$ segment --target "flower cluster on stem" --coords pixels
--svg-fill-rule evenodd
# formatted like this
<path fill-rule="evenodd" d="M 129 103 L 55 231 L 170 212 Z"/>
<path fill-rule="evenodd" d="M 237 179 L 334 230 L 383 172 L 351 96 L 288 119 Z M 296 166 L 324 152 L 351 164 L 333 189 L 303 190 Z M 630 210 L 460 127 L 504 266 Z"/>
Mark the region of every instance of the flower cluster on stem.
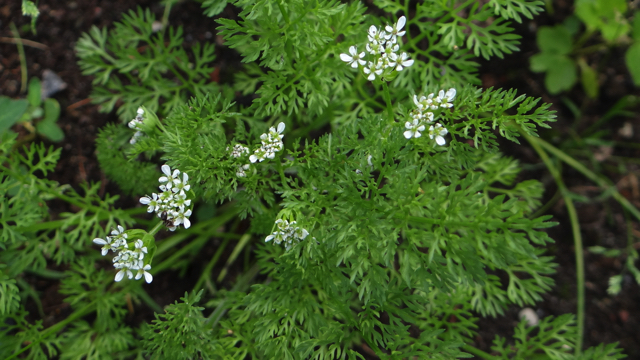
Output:
<path fill-rule="evenodd" d="M 262 162 L 265 158 L 272 159 L 275 157 L 275 153 L 283 149 L 283 132 L 285 128 L 285 124 L 281 122 L 277 125 L 277 129 L 273 127 L 270 128 L 268 133 L 263 133 L 260 137 L 262 144 L 260 148 L 256 149 L 249 159 L 253 163 L 258 162 Z"/>
<path fill-rule="evenodd" d="M 279 219 L 275 221 L 276 229 L 273 233 L 265 238 L 265 242 L 273 241 L 274 244 L 278 244 L 284 243 L 287 250 L 293 246 L 293 241 L 301 241 L 305 239 L 309 234 L 307 230 L 296 225 L 296 221 L 287 221 L 289 220 Z"/>
<path fill-rule="evenodd" d="M 235 158 L 238 158 L 243 156 L 244 155 L 248 155 L 249 151 L 249 148 L 244 146 L 240 144 L 236 144 L 231 150 L 231 156 Z M 227 147 L 226 150 L 229 151 L 229 147 Z"/>
<path fill-rule="evenodd" d="M 344 53 L 340 54 L 340 59 L 354 68 L 361 68 L 369 81 L 373 81 L 377 77 L 383 78 L 391 75 L 413 65 L 414 60 L 409 58 L 408 54 L 405 52 L 398 54 L 399 47 L 398 40 L 406 33 L 403 29 L 406 23 L 406 16 L 401 16 L 393 26 L 387 25 L 384 29 L 371 25 L 368 31 L 368 42 L 366 45 L 368 56 L 363 52 L 358 53 L 357 46 L 350 46 L 349 50 L 349 54 Z"/>
<path fill-rule="evenodd" d="M 185 229 L 190 227 L 191 224 L 189 218 L 192 213 L 190 208 L 191 200 L 187 198 L 186 192 L 190 190 L 190 186 L 188 183 L 189 176 L 183 172 L 181 177 L 181 172 L 177 169 L 173 170 L 166 164 L 161 167 L 164 176 L 159 178 L 160 185 L 159 188 L 162 192 L 157 194 L 153 192 L 151 196 L 140 197 L 140 203 L 148 206 L 147 212 L 156 212 L 157 216 L 164 221 L 169 230 L 174 231 L 179 225 L 183 225 Z"/>
<path fill-rule="evenodd" d="M 137 116 L 132 120 L 128 123 L 129 128 L 136 130 L 136 132 L 130 140 L 130 144 L 135 144 L 140 137 L 144 134 L 142 130 L 142 125 L 144 120 L 143 116 L 145 111 L 141 108 L 137 108 Z"/>
<path fill-rule="evenodd" d="M 151 265 L 145 261 L 145 256 L 148 252 L 147 248 L 144 244 L 142 240 L 138 239 L 132 242 L 128 242 L 128 236 L 122 226 L 118 225 L 117 228 L 112 231 L 110 236 L 106 236 L 106 239 L 96 238 L 92 241 L 99 245 L 103 245 L 102 250 L 102 255 L 106 256 L 109 250 L 113 251 L 117 255 L 112 259 L 114 268 L 119 269 L 115 277 L 116 282 L 121 281 L 125 275 L 130 279 L 138 280 L 144 276 L 146 282 L 151 283 L 154 277 L 148 272 L 151 268 Z"/>
<path fill-rule="evenodd" d="M 405 123 L 406 131 L 402 134 L 408 139 L 421 137 L 421 132 L 426 129 L 426 125 L 430 125 L 429 130 L 429 135 L 430 139 L 434 139 L 439 146 L 445 145 L 446 141 L 444 137 L 449 131 L 439 123 L 433 124 L 435 116 L 432 110 L 451 108 L 457 91 L 452 87 L 446 92 L 441 89 L 436 97 L 433 92 L 427 96 L 420 96 L 414 95 L 413 100 L 416 106 L 411 115 L 412 120 Z"/>

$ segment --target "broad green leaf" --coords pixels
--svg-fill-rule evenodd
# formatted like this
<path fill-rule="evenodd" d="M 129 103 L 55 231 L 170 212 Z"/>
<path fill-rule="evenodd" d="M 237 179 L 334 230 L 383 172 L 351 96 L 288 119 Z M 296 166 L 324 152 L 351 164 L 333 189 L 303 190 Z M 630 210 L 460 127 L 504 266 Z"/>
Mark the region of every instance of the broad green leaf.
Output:
<path fill-rule="evenodd" d="M 624 35 L 628 32 L 630 28 L 626 20 L 623 16 L 627 9 L 627 0 L 578 0 L 575 4 L 575 14 L 584 22 L 588 29 L 601 31 L 603 36 L 608 42 L 612 42 Z"/>
<path fill-rule="evenodd" d="M 53 122 L 53 123 L 57 122 L 58 119 L 60 114 L 60 106 L 58 102 L 54 99 L 49 98 L 44 101 L 44 108 L 45 112 L 43 121 Z"/>
<path fill-rule="evenodd" d="M 17 100 L 13 100 L 8 97 L 0 96 L 0 109 L 3 109 L 0 112 L 0 134 L 7 130 L 17 122 L 25 112 L 27 109 L 29 104 L 27 100 L 23 99 Z"/>
<path fill-rule="evenodd" d="M 40 121 L 36 126 L 37 132 L 51 140 L 51 141 L 58 142 L 64 139 L 64 135 L 63 131 L 59 128 L 55 122 L 49 121 Z"/>
<path fill-rule="evenodd" d="M 29 102 L 32 106 L 36 107 L 40 106 L 41 102 L 41 83 L 39 79 L 34 77 L 29 81 L 28 92 L 28 93 L 27 97 Z"/>
<path fill-rule="evenodd" d="M 636 42 L 626 51 L 625 57 L 626 63 L 632 78 L 636 86 L 640 86 L 640 42 Z"/>
<path fill-rule="evenodd" d="M 550 67 L 547 72 L 545 79 L 545 85 L 551 94 L 556 94 L 562 91 L 571 89 L 577 80 L 577 75 L 576 73 L 577 69 L 575 63 L 570 59 L 566 57 L 558 57 L 558 60 L 553 67 Z"/>
<path fill-rule="evenodd" d="M 563 57 L 562 55 L 558 55 L 545 52 L 541 52 L 530 57 L 530 69 L 535 72 L 542 72 L 546 71 L 554 66 L 554 65 L 559 59 Z"/>
<path fill-rule="evenodd" d="M 632 30 L 632 34 L 631 34 L 634 40 L 639 41 L 640 41 L 640 11 L 636 11 L 633 16 Z"/>
<path fill-rule="evenodd" d="M 578 65 L 580 66 L 581 74 L 581 79 L 582 85 L 587 95 L 592 99 L 597 98 L 599 90 L 598 75 L 594 69 L 589 66 L 583 58 L 578 59 Z"/>
<path fill-rule="evenodd" d="M 561 25 L 553 27 L 544 26 L 539 29 L 537 37 L 537 43 L 541 51 L 542 52 L 546 52 L 554 54 L 567 54 L 571 51 L 572 41 L 571 35 L 568 29 Z"/>

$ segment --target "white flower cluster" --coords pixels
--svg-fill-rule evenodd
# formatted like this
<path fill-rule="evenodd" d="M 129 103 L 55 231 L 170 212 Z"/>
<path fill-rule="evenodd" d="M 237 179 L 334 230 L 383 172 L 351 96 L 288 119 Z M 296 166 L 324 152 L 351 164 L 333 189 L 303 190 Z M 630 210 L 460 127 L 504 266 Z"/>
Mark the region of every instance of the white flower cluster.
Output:
<path fill-rule="evenodd" d="M 421 132 L 426 129 L 425 124 L 432 124 L 434 121 L 434 113 L 429 110 L 436 110 L 440 108 L 451 108 L 457 91 L 453 87 L 445 93 L 444 90 L 440 90 L 438 96 L 434 97 L 434 92 L 428 95 L 419 97 L 414 95 L 413 100 L 417 108 L 411 113 L 412 121 L 407 121 L 405 124 L 406 131 L 402 134 L 408 139 L 421 137 Z M 429 137 L 435 140 L 437 144 L 441 146 L 446 143 L 444 137 L 449 131 L 437 122 L 429 127 Z"/>
<path fill-rule="evenodd" d="M 413 66 L 414 60 L 409 58 L 408 53 L 402 52 L 399 56 L 397 53 L 400 47 L 398 44 L 398 37 L 402 37 L 405 33 L 403 29 L 406 23 L 406 16 L 401 16 L 393 26 L 387 25 L 384 30 L 380 29 L 373 25 L 368 29 L 368 42 L 366 46 L 366 50 L 370 55 L 370 61 L 365 61 L 365 52 L 358 53 L 357 47 L 352 45 L 349 49 L 349 54 L 344 53 L 340 54 L 340 59 L 354 68 L 361 66 L 364 73 L 369 81 L 375 80 L 376 76 L 381 77 L 391 74 L 394 71 L 400 72 L 406 67 Z"/>
<path fill-rule="evenodd" d="M 231 150 L 231 156 L 235 158 L 238 158 L 244 155 L 249 153 L 249 148 L 246 147 L 240 144 L 236 144 Z M 227 147 L 226 150 L 229 151 L 229 147 Z"/>
<path fill-rule="evenodd" d="M 110 250 L 117 254 L 113 259 L 113 267 L 119 270 L 115 277 L 115 281 L 118 282 L 122 280 L 126 274 L 129 279 L 134 278 L 133 271 L 136 271 L 135 280 L 137 280 L 144 276 L 147 283 L 151 283 L 154 277 L 147 271 L 151 269 L 151 264 L 145 264 L 145 254 L 147 254 L 147 247 L 145 247 L 143 241 L 139 239 L 134 241 L 133 244 L 129 244 L 127 240 L 127 236 L 122 226 L 118 225 L 116 229 L 112 231 L 110 236 L 106 236 L 106 239 L 96 238 L 92 241 L 96 244 L 102 245 L 102 255 L 105 256 Z M 132 250 L 130 250 L 131 245 L 134 245 Z"/>
<path fill-rule="evenodd" d="M 246 176 L 245 170 L 248 170 L 250 168 L 250 164 L 247 164 L 243 165 L 239 165 L 238 168 L 236 172 L 236 176 L 239 177 L 246 177 Z"/>
<path fill-rule="evenodd" d="M 190 186 L 188 183 L 188 175 L 184 172 L 180 178 L 180 171 L 176 169 L 172 172 L 170 167 L 166 164 L 161 167 L 162 171 L 165 175 L 159 178 L 160 185 L 159 187 L 162 192 L 158 194 L 152 193 L 151 197 L 147 196 L 140 198 L 140 203 L 148 206 L 147 212 L 155 212 L 165 223 L 169 230 L 174 231 L 176 227 L 182 224 L 186 230 L 191 225 L 189 217 L 193 212 L 188 208 L 191 204 L 190 198 L 188 200 L 185 192 L 190 190 Z"/>
<path fill-rule="evenodd" d="M 129 128 L 136 130 L 138 130 L 136 132 L 130 140 L 130 144 L 135 144 L 140 137 L 144 134 L 142 130 L 143 118 L 144 111 L 142 108 L 138 108 L 137 112 L 137 116 L 133 120 L 128 123 Z"/>
<path fill-rule="evenodd" d="M 285 248 L 288 249 L 293 245 L 293 240 L 301 241 L 305 239 L 309 234 L 307 230 L 300 227 L 296 226 L 296 221 L 288 221 L 283 219 L 279 219 L 275 221 L 276 227 L 277 225 L 277 230 L 270 235 L 265 238 L 265 242 L 273 241 L 276 245 L 277 244 L 285 243 Z"/>
<path fill-rule="evenodd" d="M 257 162 L 255 161 L 262 162 L 265 158 L 272 159 L 275 157 L 275 153 L 283 149 L 283 141 L 282 143 L 283 136 L 283 132 L 285 128 L 285 124 L 281 122 L 277 125 L 277 130 L 273 127 L 270 128 L 268 133 L 265 133 L 260 136 L 262 142 L 262 146 L 256 150 L 248 159 L 253 163 Z"/>

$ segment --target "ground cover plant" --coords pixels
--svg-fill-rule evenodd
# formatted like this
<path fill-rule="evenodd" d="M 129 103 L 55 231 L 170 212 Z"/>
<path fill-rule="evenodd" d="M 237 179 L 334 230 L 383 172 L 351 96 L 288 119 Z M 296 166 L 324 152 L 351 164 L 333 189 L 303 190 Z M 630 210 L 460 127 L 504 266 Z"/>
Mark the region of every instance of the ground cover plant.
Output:
<path fill-rule="evenodd" d="M 520 43 L 509 24 L 536 16 L 543 10 L 541 1 L 513 1 L 420 3 L 377 1 L 369 7 L 359 2 L 309 1 L 205 1 L 199 5 L 224 44 L 238 53 L 242 64 L 226 81 L 212 81 L 215 46 L 212 41 L 184 48 L 183 30 L 169 22 L 173 2 L 166 2 L 161 21 L 148 9 L 140 7 L 127 12 L 109 28 L 92 27 L 75 44 L 81 71 L 94 77 L 91 99 L 106 113 L 116 109 L 120 120 L 101 127 L 96 140 L 96 158 L 116 192 L 134 201 L 104 193 L 102 183 L 88 183 L 77 189 L 51 179 L 63 149 L 24 140 L 19 132 L 3 131 L 0 147 L 2 179 L 2 337 L 0 350 L 6 358 L 259 358 L 270 359 L 395 358 L 551 358 L 612 359 L 625 357 L 616 343 L 583 347 L 584 313 L 544 317 L 536 326 L 521 320 L 508 338 L 497 336 L 489 348 L 479 349 L 477 337 L 479 318 L 495 318 L 514 306 L 533 305 L 552 289 L 555 261 L 544 252 L 554 242 L 545 230 L 557 224 L 539 211 L 544 189 L 541 181 L 521 179 L 521 163 L 499 152 L 504 139 L 519 146 L 524 138 L 540 155 L 555 178 L 569 210 L 573 201 L 547 151 L 590 177 L 562 151 L 538 138 L 540 129 L 552 127 L 557 115 L 550 104 L 510 89 L 480 88 L 479 58 L 508 57 Z M 54 280 L 68 307 L 64 317 L 44 328 L 46 299 L 29 285 L 28 275 Z M 154 298 L 153 285 L 166 276 L 191 284 L 184 297 L 169 299 L 163 309 Z M 634 217 L 635 207 L 612 188 L 608 192 Z M 151 321 L 132 320 L 136 308 L 156 312 Z M 26 313 L 28 301 L 39 315 L 32 323 Z M 197 256 L 208 248 L 214 251 L 206 256 Z"/>

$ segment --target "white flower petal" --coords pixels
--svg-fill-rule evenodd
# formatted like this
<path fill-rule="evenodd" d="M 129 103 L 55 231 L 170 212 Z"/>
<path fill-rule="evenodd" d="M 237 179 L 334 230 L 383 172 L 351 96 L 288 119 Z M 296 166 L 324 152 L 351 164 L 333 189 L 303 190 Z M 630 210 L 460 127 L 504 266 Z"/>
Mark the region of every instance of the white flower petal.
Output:
<path fill-rule="evenodd" d="M 149 273 L 145 271 L 144 274 L 145 280 L 147 283 L 151 283 L 153 279 L 153 278 L 152 274 Z"/>
<path fill-rule="evenodd" d="M 285 129 L 285 124 L 284 122 L 280 122 L 277 127 L 277 131 L 279 134 L 283 133 L 283 132 Z"/>
<path fill-rule="evenodd" d="M 124 277 L 125 273 L 125 271 L 126 270 L 122 269 L 116 274 L 114 281 L 117 282 L 121 281 Z"/>
<path fill-rule="evenodd" d="M 408 130 L 403 133 L 403 135 L 404 135 L 406 139 L 410 139 L 413 135 L 413 132 L 410 130 Z"/>
<path fill-rule="evenodd" d="M 95 238 L 94 240 L 93 238 L 93 243 L 100 245 L 106 245 L 109 243 L 103 239 L 99 238 Z"/>
<path fill-rule="evenodd" d="M 161 168 L 162 172 L 168 177 L 172 176 L 171 175 L 171 170 L 169 166 L 165 164 L 166 165 L 162 165 Z"/>

